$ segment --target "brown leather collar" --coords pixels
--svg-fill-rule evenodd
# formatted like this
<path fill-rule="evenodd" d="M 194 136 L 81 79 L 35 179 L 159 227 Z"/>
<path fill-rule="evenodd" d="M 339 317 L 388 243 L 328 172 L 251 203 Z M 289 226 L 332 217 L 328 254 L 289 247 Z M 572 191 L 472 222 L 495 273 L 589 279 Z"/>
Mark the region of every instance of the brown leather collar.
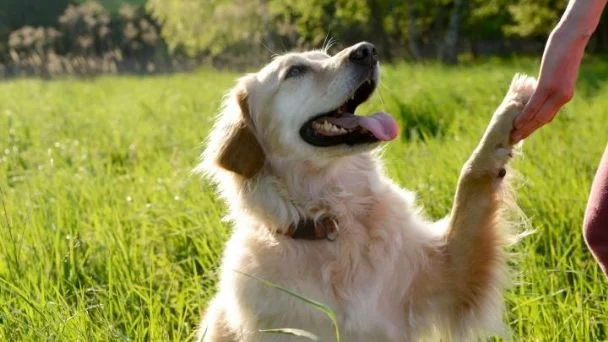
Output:
<path fill-rule="evenodd" d="M 293 239 L 316 240 L 322 240 L 335 241 L 339 234 L 339 229 L 337 221 L 333 218 L 329 217 L 323 217 L 315 221 L 315 220 L 309 218 L 305 218 L 294 224 L 291 225 L 285 235 L 292 237 Z"/>

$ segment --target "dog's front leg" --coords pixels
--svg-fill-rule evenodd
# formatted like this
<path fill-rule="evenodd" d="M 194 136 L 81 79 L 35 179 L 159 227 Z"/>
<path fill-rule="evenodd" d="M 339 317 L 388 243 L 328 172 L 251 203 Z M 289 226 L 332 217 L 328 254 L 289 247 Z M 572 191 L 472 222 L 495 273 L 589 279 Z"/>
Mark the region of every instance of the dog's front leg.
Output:
<path fill-rule="evenodd" d="M 484 309 L 495 304 L 500 307 L 506 267 L 503 254 L 503 248 L 507 234 L 501 218 L 501 210 L 504 206 L 507 183 L 506 174 L 507 163 L 512 154 L 512 146 L 509 139 L 513 120 L 519 113 L 533 92 L 536 83 L 533 78 L 516 75 L 505 98 L 496 111 L 478 146 L 464 166 L 461 172 L 445 238 L 444 270 L 451 292 L 451 313 L 460 320 L 470 315 L 485 315 Z M 500 303 L 490 303 L 496 300 Z"/>

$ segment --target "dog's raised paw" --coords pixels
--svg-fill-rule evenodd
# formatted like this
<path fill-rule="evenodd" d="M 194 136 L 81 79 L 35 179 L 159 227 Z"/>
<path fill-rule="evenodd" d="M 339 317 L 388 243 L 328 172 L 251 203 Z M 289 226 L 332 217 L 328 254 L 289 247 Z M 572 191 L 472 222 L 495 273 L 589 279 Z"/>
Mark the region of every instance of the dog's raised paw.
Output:
<path fill-rule="evenodd" d="M 508 91 L 499 107 L 494 114 L 494 118 L 498 121 L 504 121 L 509 131 L 513 128 L 513 121 L 520 113 L 531 97 L 535 90 L 537 82 L 535 78 L 522 74 L 516 74 L 513 78 Z"/>
<path fill-rule="evenodd" d="M 514 105 L 520 107 L 519 109 L 521 110 L 529 100 L 534 92 L 536 88 L 537 82 L 535 78 L 527 75 L 518 73 L 514 76 L 510 85 L 509 90 L 505 98 L 505 102 L 506 100 L 512 101 Z"/>
<path fill-rule="evenodd" d="M 473 164 L 477 170 L 485 170 L 482 172 L 489 172 L 497 178 L 504 178 L 506 174 L 506 166 L 508 162 L 513 156 L 513 150 L 519 150 L 511 142 L 510 136 L 513 129 L 513 121 L 521 112 L 525 105 L 532 95 L 536 86 L 536 80 L 532 77 L 521 74 L 516 74 L 513 79 L 509 88 L 502 102 L 495 111 L 478 148 L 473 157 Z"/>
<path fill-rule="evenodd" d="M 536 78 L 521 74 L 515 74 L 508 91 L 499 107 L 495 111 L 493 117 L 486 134 L 486 143 L 503 148 L 510 149 L 512 145 L 510 139 L 510 135 L 513 128 L 513 122 L 520 113 L 532 95 L 536 87 Z"/>

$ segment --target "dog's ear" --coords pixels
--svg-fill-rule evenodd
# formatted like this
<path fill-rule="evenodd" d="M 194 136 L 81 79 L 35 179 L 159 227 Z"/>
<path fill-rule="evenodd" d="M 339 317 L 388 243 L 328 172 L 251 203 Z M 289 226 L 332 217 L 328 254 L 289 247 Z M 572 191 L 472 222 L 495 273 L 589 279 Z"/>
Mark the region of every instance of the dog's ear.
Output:
<path fill-rule="evenodd" d="M 253 124 L 249 113 L 248 96 L 246 89 L 239 89 L 232 95 L 236 98 L 231 100 L 237 101 L 238 107 L 241 112 L 238 119 L 226 127 L 225 135 L 225 139 L 219 149 L 218 153 L 217 162 L 219 166 L 225 169 L 238 174 L 246 178 L 251 178 L 262 168 L 265 162 L 265 154 L 253 131 Z"/>

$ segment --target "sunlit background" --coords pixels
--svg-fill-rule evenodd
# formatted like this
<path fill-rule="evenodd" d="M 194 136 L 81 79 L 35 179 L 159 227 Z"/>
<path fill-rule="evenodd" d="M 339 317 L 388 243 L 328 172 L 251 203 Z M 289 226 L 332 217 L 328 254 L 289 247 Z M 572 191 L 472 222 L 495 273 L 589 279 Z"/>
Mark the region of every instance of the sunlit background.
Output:
<path fill-rule="evenodd" d="M 1 0 L 0 12 L 0 76 L 31 75 L 49 76 L 66 73 L 87 74 L 126 72 L 149 73 L 191 69 L 198 64 L 210 64 L 220 67 L 244 67 L 256 65 L 274 53 L 299 48 L 320 48 L 332 42 L 338 47 L 362 40 L 374 41 L 378 46 L 384 61 L 403 59 L 410 61 L 437 59 L 450 64 L 458 63 L 459 58 L 469 60 L 488 55 L 502 56 L 520 53 L 540 53 L 547 36 L 557 21 L 568 1 L 448 0 L 429 1 L 421 0 L 398 1 L 394 0 L 246 0 L 236 1 L 214 0 L 207 1 L 189 0 L 74 1 L 60 0 Z M 588 49 L 596 53 L 608 49 L 608 23 L 603 19 Z"/>
<path fill-rule="evenodd" d="M 480 0 L 136 0 L 130 1 L 0 0 L 0 341 L 191 341 L 207 301 L 214 295 L 224 242 L 230 236 L 230 224 L 221 218 L 227 213 L 211 184 L 192 173 L 224 94 L 244 71 L 255 71 L 274 56 L 288 50 L 330 47 L 331 52 L 364 39 L 375 44 L 380 54 L 382 77 L 377 92 L 357 113 L 383 110 L 394 116 L 401 128 L 400 137 L 386 146 L 383 156 L 388 174 L 400 185 L 414 191 L 429 218 L 440 218 L 449 212 L 458 173 L 516 72 L 537 75 L 544 43 L 568 1 Z M 608 283 L 586 248 L 581 233 L 583 214 L 592 178 L 608 139 L 608 19 L 608 10 L 588 46 L 574 98 L 550 125 L 539 130 L 524 143 L 523 154 L 513 164 L 519 175 L 516 187 L 520 206 L 534 232 L 513 247 L 514 286 L 507 292 L 505 318 L 516 341 L 607 341 Z"/>

